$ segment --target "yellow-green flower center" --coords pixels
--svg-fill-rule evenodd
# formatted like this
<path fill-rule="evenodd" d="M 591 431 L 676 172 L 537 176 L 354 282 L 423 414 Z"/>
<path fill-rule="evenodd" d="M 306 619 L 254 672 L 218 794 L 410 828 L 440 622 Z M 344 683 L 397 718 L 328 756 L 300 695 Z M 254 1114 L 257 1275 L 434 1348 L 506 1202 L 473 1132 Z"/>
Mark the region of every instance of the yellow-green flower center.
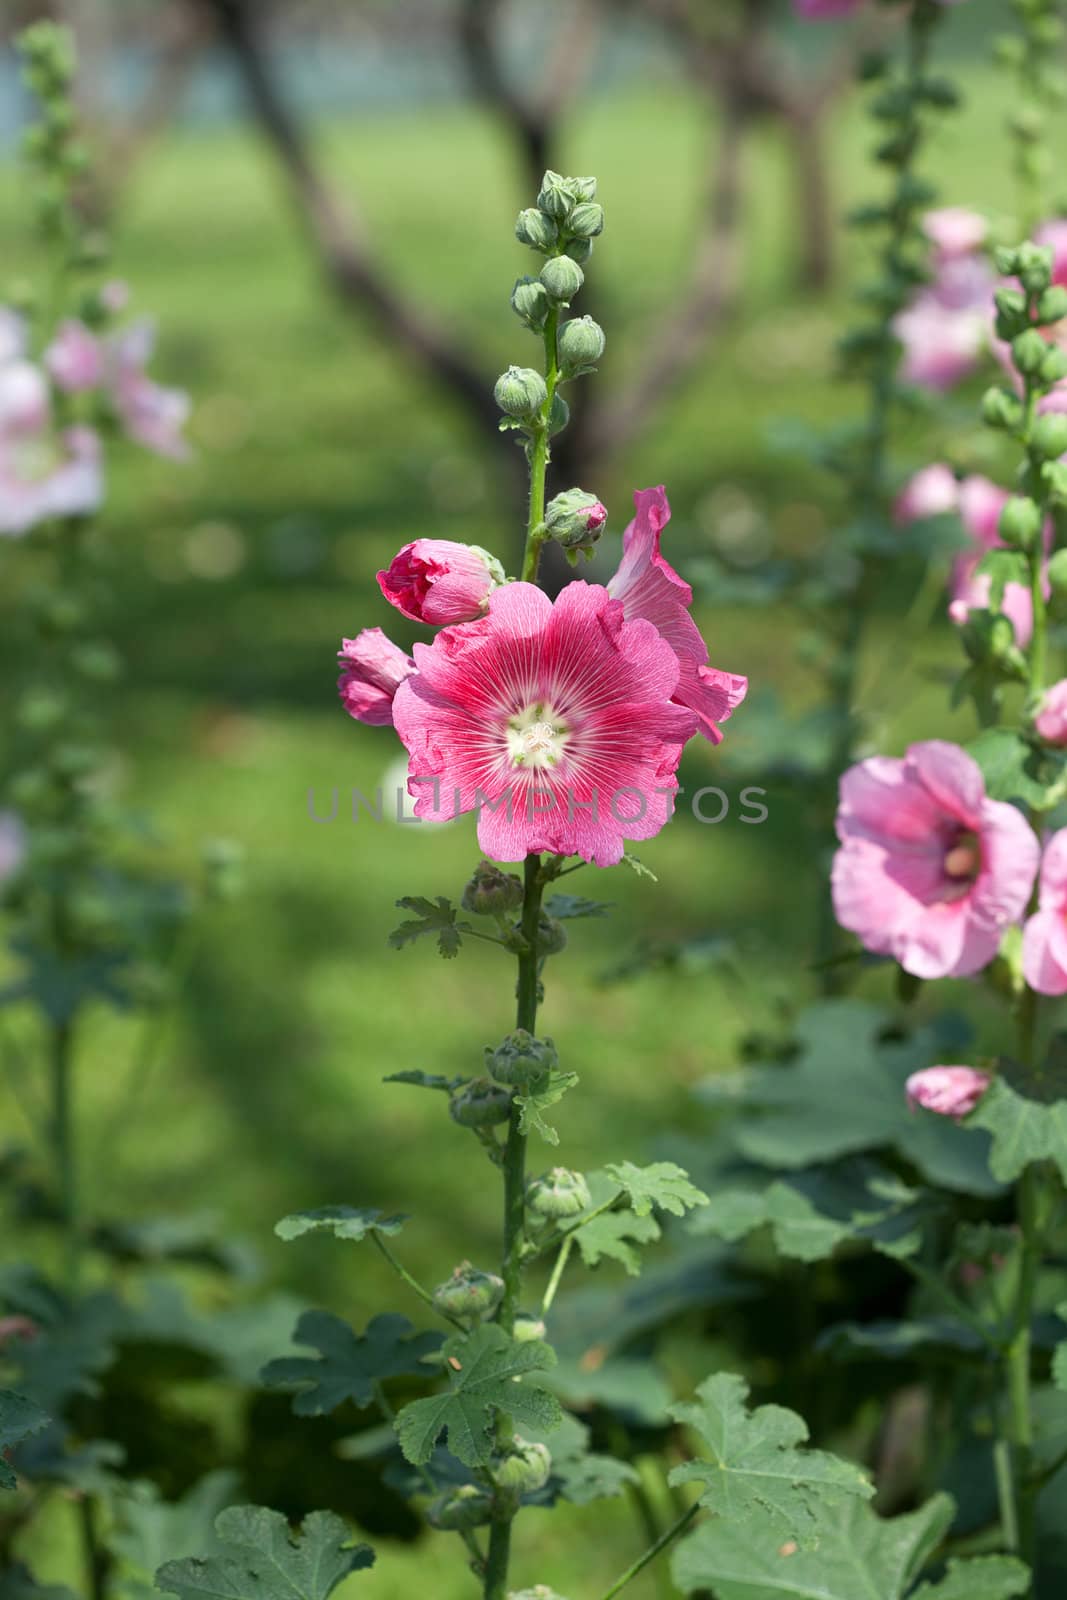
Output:
<path fill-rule="evenodd" d="M 506 732 L 508 755 L 513 767 L 533 769 L 552 769 L 558 765 L 570 736 L 568 727 L 551 706 L 543 702 L 536 702 L 508 720 Z"/>

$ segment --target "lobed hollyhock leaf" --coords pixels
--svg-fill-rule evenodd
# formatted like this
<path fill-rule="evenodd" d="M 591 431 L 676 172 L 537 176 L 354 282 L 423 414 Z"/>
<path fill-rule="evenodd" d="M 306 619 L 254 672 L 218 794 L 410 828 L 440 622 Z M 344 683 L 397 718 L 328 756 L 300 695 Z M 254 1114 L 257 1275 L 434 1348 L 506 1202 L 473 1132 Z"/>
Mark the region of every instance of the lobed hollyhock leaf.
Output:
<path fill-rule="evenodd" d="M 309 1514 L 295 1536 L 283 1514 L 263 1507 L 241 1506 L 225 1509 L 215 1521 L 215 1534 L 226 1553 L 212 1556 L 168 1561 L 156 1573 L 156 1588 L 185 1600 L 326 1600 L 345 1578 L 374 1564 L 374 1552 L 365 1544 L 354 1544 L 349 1528 L 334 1514 L 319 1511 Z"/>
<path fill-rule="evenodd" d="M 434 902 L 418 895 L 400 898 L 396 903 L 398 908 L 415 912 L 414 919 L 402 922 L 388 937 L 389 947 L 398 949 L 425 936 L 436 935 L 439 952 L 445 958 L 455 958 L 462 943 L 461 934 L 471 931 L 471 923 L 457 920 L 456 909 L 446 897 L 438 896 Z"/>
<path fill-rule="evenodd" d="M 723 1372 L 705 1381 L 697 1391 L 697 1400 L 672 1406 L 674 1419 L 696 1431 L 708 1449 L 708 1459 L 688 1462 L 671 1470 L 670 1484 L 701 1483 L 701 1504 L 736 1526 L 752 1519 L 775 1526 L 781 1538 L 791 1538 L 814 1546 L 818 1539 L 819 1512 L 831 1507 L 842 1508 L 848 1497 L 871 1498 L 875 1488 L 861 1468 L 823 1451 L 805 1448 L 809 1430 L 800 1415 L 776 1405 L 747 1408 L 748 1385 L 740 1376 Z"/>
<path fill-rule="evenodd" d="M 817 1522 L 818 1549 L 803 1550 L 792 1540 L 783 1541 L 780 1527 L 769 1521 L 732 1522 L 717 1517 L 706 1521 L 676 1549 L 671 1563 L 674 1580 L 685 1593 L 713 1587 L 717 1600 L 859 1600 L 979 1600 L 1011 1600 L 1026 1593 L 1030 1575 L 1022 1564 L 1009 1557 L 980 1557 L 952 1563 L 941 1585 L 925 1583 L 915 1589 L 923 1567 L 937 1549 L 951 1525 L 956 1509 L 951 1498 L 940 1493 L 910 1514 L 884 1519 L 856 1498 L 837 1508 L 822 1507 Z"/>
<path fill-rule="evenodd" d="M 606 1212 L 568 1231 L 575 1236 L 584 1264 L 593 1268 L 606 1258 L 618 1261 L 630 1276 L 637 1276 L 641 1269 L 641 1259 L 632 1245 L 655 1243 L 661 1236 L 661 1228 L 652 1214 L 641 1216 L 628 1208 Z"/>
<path fill-rule="evenodd" d="M 293 1342 L 319 1351 L 318 1357 L 281 1357 L 268 1363 L 260 1376 L 268 1387 L 292 1384 L 300 1386 L 293 1400 L 293 1411 L 300 1416 L 319 1416 L 332 1411 L 349 1399 L 362 1408 L 374 1403 L 377 1383 L 390 1377 L 425 1375 L 424 1358 L 439 1350 L 444 1337 L 436 1332 L 417 1334 L 408 1317 L 390 1312 L 373 1317 L 364 1334 L 358 1336 L 345 1320 L 323 1311 L 308 1311 L 298 1319 Z"/>
<path fill-rule="evenodd" d="M 214 1533 L 215 1521 L 222 1509 L 233 1502 L 238 1481 L 237 1473 L 220 1469 L 203 1476 L 180 1500 L 169 1502 L 161 1498 L 157 1485 L 146 1481 L 128 1485 L 124 1492 L 114 1497 L 115 1524 L 108 1537 L 108 1547 L 119 1563 L 119 1587 L 123 1600 L 146 1600 L 154 1593 L 154 1574 L 166 1562 L 183 1558 L 193 1548 L 206 1555 L 224 1554 L 224 1547 Z"/>
<path fill-rule="evenodd" d="M 654 1207 L 677 1216 L 683 1216 L 685 1211 L 708 1203 L 708 1196 L 693 1185 L 684 1169 L 671 1162 L 656 1162 L 641 1168 L 628 1161 L 609 1165 L 604 1170 L 627 1196 L 634 1212 L 640 1217 L 649 1215 Z"/>
<path fill-rule="evenodd" d="M 311 1231 L 330 1231 L 339 1239 L 360 1241 L 373 1233 L 395 1236 L 409 1219 L 405 1214 L 384 1215 L 380 1210 L 339 1205 L 326 1207 L 290 1214 L 277 1223 L 274 1231 L 278 1237 L 288 1242 Z"/>
<path fill-rule="evenodd" d="M 562 1414 L 557 1398 L 533 1383 L 517 1381 L 555 1365 L 555 1353 L 541 1341 L 516 1342 L 496 1324 L 482 1324 L 468 1337 L 451 1338 L 442 1348 L 450 1375 L 450 1387 L 445 1393 L 413 1401 L 401 1410 L 395 1424 L 404 1456 L 415 1465 L 428 1461 L 442 1433 L 447 1432 L 448 1450 L 468 1467 L 489 1466 L 494 1448 L 493 1428 L 497 1415 L 508 1415 L 519 1425 L 548 1431 L 558 1425 Z"/>
<path fill-rule="evenodd" d="M 513 1098 L 520 1112 L 520 1130 L 525 1133 L 536 1133 L 549 1144 L 558 1145 L 559 1137 L 555 1129 L 545 1121 L 541 1113 L 550 1106 L 558 1102 L 568 1090 L 574 1087 L 579 1081 L 577 1074 L 552 1069 L 544 1086 Z"/>
<path fill-rule="evenodd" d="M 987 1130 L 993 1137 L 989 1161 L 992 1174 L 1002 1182 L 1010 1182 L 1019 1177 L 1025 1167 L 1035 1162 L 1050 1160 L 1056 1165 L 1063 1179 L 1067 1182 L 1067 1101 L 1060 1100 L 1047 1103 L 1024 1096 L 1011 1087 L 1003 1076 L 997 1076 L 966 1120 L 966 1127 Z"/>
<path fill-rule="evenodd" d="M 3 1453 L 29 1436 L 45 1428 L 50 1420 L 47 1414 L 32 1400 L 12 1390 L 0 1388 L 0 1488 L 12 1490 L 17 1486 L 17 1477 Z"/>

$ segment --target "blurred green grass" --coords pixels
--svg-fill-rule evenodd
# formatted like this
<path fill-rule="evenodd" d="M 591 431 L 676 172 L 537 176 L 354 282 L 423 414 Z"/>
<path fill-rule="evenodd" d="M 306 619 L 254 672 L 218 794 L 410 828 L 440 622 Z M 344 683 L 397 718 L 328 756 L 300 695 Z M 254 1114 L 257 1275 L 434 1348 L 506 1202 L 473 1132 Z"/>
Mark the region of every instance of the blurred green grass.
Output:
<path fill-rule="evenodd" d="M 248 850 L 246 897 L 209 917 L 159 1064 L 144 1084 L 131 1081 L 135 1031 L 123 1019 L 96 1017 L 81 1066 L 82 1161 L 89 1209 L 114 1216 L 210 1209 L 259 1247 L 267 1278 L 361 1319 L 395 1296 L 378 1258 L 326 1242 L 280 1245 L 270 1228 L 285 1211 L 341 1199 L 413 1212 L 404 1254 L 418 1274 L 435 1279 L 463 1255 L 486 1262 L 496 1233 L 484 1198 L 493 1181 L 436 1097 L 380 1081 L 398 1068 L 469 1072 L 511 1022 L 512 969 L 499 953 L 471 947 L 446 967 L 427 945 L 396 953 L 384 945 L 400 893 L 458 894 L 479 853 L 468 821 L 445 830 L 346 820 L 347 792 L 395 785 L 393 737 L 349 722 L 335 702 L 333 657 L 340 635 L 378 624 L 406 644 L 414 634 L 380 599 L 372 574 L 404 540 L 427 534 L 515 548 L 503 458 L 509 441 L 482 438 L 452 403 L 327 297 L 293 227 L 267 155 L 248 131 L 175 132 L 149 156 L 119 216 L 116 258 L 140 308 L 160 316 L 159 377 L 187 386 L 196 400 L 196 459 L 185 468 L 132 456 L 117 464 L 107 524 L 117 632 L 130 669 L 115 710 L 128 800 L 151 817 L 167 859 L 192 871 L 204 837 L 232 836 Z M 690 1085 L 732 1064 L 739 1035 L 809 989 L 814 889 L 823 866 L 798 795 L 772 786 L 766 825 L 701 827 L 683 816 L 640 852 L 660 883 L 588 870 L 572 887 L 618 903 L 611 921 L 574 924 L 568 953 L 550 964 L 544 1026 L 583 1081 L 562 1112 L 562 1159 L 577 1166 L 650 1153 L 659 1137 L 691 1122 Z M 663 416 L 596 487 L 610 505 L 616 542 L 633 486 L 666 480 L 675 511 L 667 548 L 678 567 L 721 551 L 732 517 L 742 554 L 810 548 L 833 526 L 830 487 L 803 464 L 768 447 L 770 424 L 797 415 L 816 428 L 851 414 L 857 397 L 830 384 L 830 349 L 848 305 L 796 297 L 788 165 L 780 135 L 768 127 L 754 140 L 748 178 L 751 275 L 742 309 Z M 511 280 L 529 267 L 509 228 L 522 196 L 509 152 L 485 115 L 462 107 L 325 127 L 322 155 L 342 188 L 351 184 L 396 281 L 441 311 L 493 372 L 532 349 L 506 307 Z M 688 91 L 657 89 L 587 103 L 567 134 L 566 165 L 599 174 L 609 225 L 589 273 L 610 347 L 597 382 L 609 386 L 634 369 L 686 266 L 698 180 L 711 134 Z M 796 654 L 806 620 L 787 609 L 724 608 L 705 592 L 698 603 L 714 659 L 801 711 L 815 691 Z M 930 165 L 951 201 L 1008 211 L 1012 196 L 999 131 L 1006 96 L 990 74 L 969 68 L 967 109 L 938 132 Z M 940 671 L 956 657 L 947 628 L 922 634 L 914 661 L 895 662 L 890 606 L 872 629 L 871 674 L 878 689 L 893 662 L 897 709 L 880 730 L 885 749 L 947 728 Z M 562 1517 L 531 1517 L 520 1541 L 540 1580 L 588 1593 L 633 1556 L 622 1506 L 605 1508 L 595 1548 Z M 710 934 L 736 939 L 747 978 L 657 972 L 605 989 L 597 975 L 637 942 Z M 395 1600 L 432 1579 L 441 1600 L 466 1592 L 459 1561 L 439 1570 L 422 1547 L 385 1559 L 361 1588 L 367 1600 Z M 871 191 L 856 106 L 831 131 L 839 205 Z M 739 791 L 744 709 L 721 752 L 691 750 L 682 779 Z M 24 180 L 3 172 L 0 215 L 14 233 Z M 339 788 L 339 820 L 316 825 L 306 803 Z M 919 423 L 907 445 L 921 461 L 934 445 Z"/>

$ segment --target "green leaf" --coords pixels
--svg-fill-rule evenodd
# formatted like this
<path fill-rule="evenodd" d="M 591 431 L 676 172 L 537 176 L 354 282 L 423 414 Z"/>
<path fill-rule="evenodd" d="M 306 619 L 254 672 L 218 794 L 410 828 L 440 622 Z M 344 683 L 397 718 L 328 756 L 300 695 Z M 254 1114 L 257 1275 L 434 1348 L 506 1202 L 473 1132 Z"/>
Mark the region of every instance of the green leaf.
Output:
<path fill-rule="evenodd" d="M 948 1496 L 937 1495 L 913 1514 L 882 1520 L 863 1502 L 853 1498 L 833 1511 L 827 1507 L 816 1523 L 817 1549 L 800 1549 L 792 1539 L 783 1541 L 780 1524 L 764 1519 L 733 1522 L 724 1518 L 710 1518 L 677 1548 L 671 1563 L 675 1581 L 685 1593 L 712 1587 L 717 1600 L 862 1600 L 902 1600 L 951 1525 L 956 1506 Z"/>
<path fill-rule="evenodd" d="M 64 1586 L 48 1584 L 38 1584 L 30 1570 L 21 1561 L 0 1570 L 0 1600 L 79 1600 L 75 1593 Z"/>
<path fill-rule="evenodd" d="M 628 851 L 624 851 L 621 864 L 628 866 L 637 876 L 647 878 L 654 882 L 659 881 L 656 875 L 635 855 Z"/>
<path fill-rule="evenodd" d="M 949 1562 L 945 1577 L 935 1584 L 925 1583 L 914 1592 L 913 1600 L 1012 1600 L 1031 1593 L 1031 1577 L 1029 1569 L 1020 1561 L 1008 1556 L 987 1556 Z"/>
<path fill-rule="evenodd" d="M 407 1084 L 450 1093 L 461 1087 L 470 1080 L 462 1076 L 447 1078 L 441 1075 L 431 1074 L 418 1070 L 406 1070 L 386 1075 L 382 1081 L 388 1083 L 394 1082 Z"/>
<path fill-rule="evenodd" d="M 261 1507 L 242 1506 L 225 1509 L 216 1520 L 215 1531 L 227 1554 L 165 1562 L 156 1575 L 156 1587 L 183 1600 L 325 1600 L 349 1574 L 372 1566 L 375 1556 L 367 1544 L 354 1545 L 349 1528 L 332 1513 L 318 1511 L 306 1516 L 299 1534 L 295 1538 L 281 1513 Z"/>
<path fill-rule="evenodd" d="M 238 1474 L 222 1469 L 204 1476 L 178 1502 L 163 1501 L 154 1483 L 137 1482 L 114 1500 L 116 1523 L 109 1536 L 108 1547 L 119 1561 L 118 1593 L 122 1600 L 148 1600 L 154 1592 L 154 1574 L 165 1562 L 182 1558 L 190 1550 L 200 1550 L 205 1556 L 224 1553 L 214 1534 L 214 1523 L 221 1509 L 233 1501 Z"/>
<path fill-rule="evenodd" d="M 396 1235 L 410 1218 L 403 1214 L 384 1216 L 380 1210 L 339 1205 L 320 1208 L 291 1214 L 277 1223 L 274 1231 L 279 1238 L 289 1241 L 313 1231 L 330 1231 L 339 1239 L 361 1241 L 371 1234 Z"/>
<path fill-rule="evenodd" d="M 597 901 L 578 896 L 563 894 L 552 895 L 545 903 L 544 910 L 550 916 L 559 920 L 606 916 L 613 908 L 611 903 Z"/>
<path fill-rule="evenodd" d="M 1028 1164 L 1050 1159 L 1067 1182 L 1067 1101 L 1041 1102 L 1018 1094 L 1003 1077 L 996 1077 L 966 1121 L 966 1126 L 988 1130 L 993 1140 L 990 1158 L 991 1172 L 1002 1182 L 1011 1182 L 1019 1176 Z"/>
<path fill-rule="evenodd" d="M 653 1215 L 640 1216 L 632 1210 L 624 1208 L 603 1213 L 572 1230 L 586 1267 L 595 1267 L 603 1259 L 617 1260 L 631 1276 L 637 1276 L 641 1269 L 641 1259 L 631 1246 L 656 1242 L 661 1236 L 660 1226 Z"/>
<path fill-rule="evenodd" d="M 17 1488 L 17 1478 L 3 1453 L 31 1435 L 45 1428 L 50 1420 L 47 1414 L 33 1401 L 20 1394 L 8 1389 L 0 1389 L 0 1488 L 11 1490 Z"/>
<path fill-rule="evenodd" d="M 549 1144 L 558 1145 L 559 1139 L 556 1130 L 543 1119 L 542 1111 L 561 1100 L 564 1094 L 578 1083 L 578 1075 L 572 1072 L 563 1072 L 553 1069 L 543 1087 L 523 1095 L 515 1095 L 514 1100 L 520 1111 L 520 1131 L 528 1134 L 536 1132 Z"/>
<path fill-rule="evenodd" d="M 640 1217 L 649 1216 L 654 1206 L 680 1217 L 689 1209 L 708 1203 L 708 1196 L 691 1183 L 685 1170 L 671 1162 L 659 1162 L 640 1168 L 628 1162 L 607 1165 L 605 1171 L 629 1197 L 634 1212 Z"/>
<path fill-rule="evenodd" d="M 975 569 L 975 575 L 990 576 L 990 585 L 988 605 L 990 610 L 999 611 L 1002 606 L 1005 588 L 1009 582 L 1029 586 L 1030 578 L 1028 561 L 1021 552 L 1003 548 L 996 548 L 986 552 Z"/>
<path fill-rule="evenodd" d="M 320 1351 L 318 1357 L 283 1357 L 270 1362 L 262 1371 L 262 1381 L 269 1387 L 296 1383 L 302 1386 L 293 1399 L 293 1411 L 300 1416 L 318 1416 L 332 1411 L 349 1399 L 362 1409 L 374 1401 L 376 1383 L 392 1377 L 426 1375 L 423 1358 L 439 1350 L 443 1337 L 436 1332 L 418 1334 L 406 1316 L 392 1313 L 377 1315 L 368 1325 L 365 1335 L 359 1335 L 342 1319 L 320 1310 L 303 1313 L 295 1329 L 294 1342 Z"/>
<path fill-rule="evenodd" d="M 1031 743 L 1015 730 L 1003 727 L 986 729 L 964 747 L 982 769 L 987 791 L 991 798 L 1007 801 L 1016 800 L 1030 807 L 1046 810 L 1062 792 L 1067 760 L 1062 752 Z"/>
<path fill-rule="evenodd" d="M 439 952 L 445 958 L 455 958 L 462 943 L 461 934 L 472 930 L 470 922 L 458 922 L 456 910 L 447 898 L 439 896 L 434 901 L 418 896 L 400 898 L 396 903 L 397 907 L 415 913 L 415 918 L 401 923 L 388 937 L 388 946 L 398 949 L 425 936 L 436 936 Z"/>
<path fill-rule="evenodd" d="M 747 1409 L 748 1384 L 736 1374 L 719 1374 L 705 1381 L 697 1391 L 698 1403 L 680 1403 L 671 1409 L 675 1419 L 696 1431 L 709 1449 L 709 1459 L 689 1462 L 671 1470 L 671 1485 L 694 1481 L 702 1484 L 701 1503 L 733 1524 L 756 1518 L 769 1519 L 786 1536 L 811 1542 L 816 1536 L 819 1508 L 841 1504 L 847 1496 L 872 1497 L 875 1488 L 859 1468 L 823 1451 L 803 1448 L 809 1433 L 801 1416 L 776 1405 Z"/>
<path fill-rule="evenodd" d="M 878 1007 L 852 998 L 821 1001 L 806 1009 L 795 1025 L 797 1054 L 789 1063 L 754 1066 L 732 1077 L 707 1079 L 698 1092 L 709 1104 L 756 1113 L 739 1120 L 733 1140 L 742 1155 L 756 1164 L 793 1171 L 852 1154 L 894 1147 L 930 1182 L 952 1190 L 981 1195 L 995 1194 L 1000 1186 L 989 1176 L 987 1140 L 974 1127 L 957 1125 L 952 1119 L 911 1112 L 904 1087 L 909 1074 L 944 1057 L 945 1041 L 932 1027 L 902 1039 L 890 1033 L 891 1016 Z"/>
<path fill-rule="evenodd" d="M 447 1430 L 449 1451 L 469 1467 L 489 1466 L 493 1453 L 492 1429 L 497 1413 L 509 1415 L 518 1423 L 547 1430 L 557 1425 L 561 1414 L 558 1401 L 542 1388 L 516 1380 L 551 1367 L 556 1361 L 551 1348 L 539 1341 L 515 1342 L 496 1324 L 483 1324 L 467 1338 L 452 1338 L 442 1349 L 451 1372 L 448 1392 L 414 1401 L 400 1411 L 396 1426 L 404 1456 L 416 1466 L 428 1461 L 441 1434 Z"/>
<path fill-rule="evenodd" d="M 908 1359 L 938 1349 L 947 1351 L 985 1352 L 987 1348 L 977 1333 L 964 1323 L 950 1317 L 931 1316 L 907 1321 L 877 1321 L 863 1324 L 850 1322 L 834 1324 L 823 1330 L 816 1342 L 816 1348 L 840 1359 L 863 1359 L 875 1354 L 884 1359 Z"/>

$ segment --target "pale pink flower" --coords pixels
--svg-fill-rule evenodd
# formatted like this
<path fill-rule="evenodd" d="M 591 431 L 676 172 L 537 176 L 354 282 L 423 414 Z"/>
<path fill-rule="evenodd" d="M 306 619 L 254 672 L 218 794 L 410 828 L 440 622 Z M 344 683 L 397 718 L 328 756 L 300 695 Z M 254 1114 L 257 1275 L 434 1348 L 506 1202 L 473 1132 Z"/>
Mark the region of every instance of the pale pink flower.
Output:
<path fill-rule="evenodd" d="M 1067 747 L 1067 678 L 1059 681 L 1046 691 L 1034 721 L 1036 731 L 1045 742 L 1054 746 Z"/>
<path fill-rule="evenodd" d="M 1040 866 L 1038 908 L 1026 923 L 1023 936 L 1023 972 L 1027 985 L 1039 994 L 1057 996 L 1067 993 L 1067 829 L 1060 829 L 1045 844 Z"/>
<path fill-rule="evenodd" d="M 25 829 L 19 816 L 10 810 L 0 810 L 0 885 L 18 870 L 25 856 L 26 844 Z"/>
<path fill-rule="evenodd" d="M 154 348 L 155 328 L 150 320 L 142 319 L 108 337 L 104 344 L 104 385 L 125 432 L 133 439 L 155 453 L 175 459 L 185 459 L 190 452 L 182 434 L 190 409 L 188 396 L 181 391 L 160 386 L 148 377 L 146 369 Z"/>
<path fill-rule="evenodd" d="M 1018 921 L 1025 911 L 1038 864 L 1038 842 L 1022 814 L 1010 804 L 989 799 L 979 765 L 964 750 L 942 740 L 913 744 L 903 759 L 873 757 L 850 768 L 841 779 L 837 831 L 841 843 L 834 860 L 832 882 L 835 913 L 840 924 L 857 935 L 868 950 L 894 958 L 907 972 L 924 979 L 974 974 L 994 959 L 1005 929 Z"/>
<path fill-rule="evenodd" d="M 503 570 L 495 559 L 479 547 L 444 540 L 420 539 L 403 546 L 387 568 L 378 572 L 377 579 L 384 597 L 408 619 L 438 626 L 472 621 L 485 614 L 491 593 L 504 579 Z"/>
<path fill-rule="evenodd" d="M 0 438 L 32 438 L 48 427 L 50 420 L 50 400 L 47 379 L 39 367 L 24 359 L 14 359 L 0 367 Z"/>
<path fill-rule="evenodd" d="M 917 386 L 938 391 L 948 390 L 976 370 L 989 339 L 995 277 L 985 259 L 975 255 L 955 255 L 938 259 L 934 281 L 920 289 L 908 306 L 893 319 L 893 330 L 904 348 L 901 377 Z"/>
<path fill-rule="evenodd" d="M 34 431 L 28 428 L 28 413 L 24 412 L 9 425 L 0 422 L 0 535 L 14 536 L 23 534 L 38 523 L 54 518 L 86 515 L 98 509 L 104 495 L 99 440 L 93 430 L 79 426 L 56 435 L 47 407 Z M 0 391 L 3 387 L 3 376 L 0 372 Z"/>
<path fill-rule="evenodd" d="M 973 255 L 985 242 L 989 229 L 988 221 L 976 212 L 960 207 L 946 207 L 927 212 L 922 219 L 922 227 L 942 262 L 955 257 Z"/>
<path fill-rule="evenodd" d="M 44 357 L 46 367 L 59 389 L 68 393 L 80 393 L 100 387 L 104 377 L 104 357 L 100 340 L 80 320 L 70 319 L 61 324 Z"/>
<path fill-rule="evenodd" d="M 357 720 L 375 726 L 391 725 L 393 701 L 397 688 L 416 669 L 413 659 L 387 638 L 380 628 L 363 629 L 355 639 L 344 639 L 338 659 L 343 668 L 337 684 L 345 709 Z"/>
<path fill-rule="evenodd" d="M 893 505 L 894 519 L 901 523 L 907 523 L 957 511 L 959 503 L 959 485 L 953 472 L 946 464 L 934 463 L 922 469 L 911 477 L 896 498 Z"/>
<path fill-rule="evenodd" d="M 676 654 L 680 671 L 673 700 L 697 714 L 699 731 L 714 744 L 724 737 L 718 724 L 725 721 L 746 696 L 747 678 L 708 666 L 709 651 L 690 613 L 692 590 L 660 553 L 660 535 L 671 514 L 663 486 L 634 492 L 636 516 L 624 532 L 621 564 L 607 586 L 610 596 L 622 602 L 625 619 L 640 618 L 651 621 Z"/>
<path fill-rule="evenodd" d="M 520 581 L 494 590 L 484 619 L 443 629 L 432 645 L 414 645 L 417 672 L 399 685 L 393 705 L 394 724 L 410 755 L 409 784 L 418 816 L 437 821 L 476 810 L 480 848 L 489 858 L 512 862 L 538 851 L 578 855 L 603 867 L 618 863 L 626 840 L 648 838 L 660 831 L 672 813 L 681 748 L 697 727 L 697 715 L 671 702 L 679 684 L 679 659 L 651 621 L 627 617 L 604 588 L 577 581 L 565 588 L 554 603 L 536 586 Z"/>
<path fill-rule="evenodd" d="M 905 1086 L 908 1101 L 913 1109 L 920 1107 L 935 1113 L 959 1119 L 972 1112 L 991 1082 L 988 1074 L 964 1065 L 938 1065 L 910 1074 Z"/>
<path fill-rule="evenodd" d="M 987 575 L 978 575 L 976 570 L 983 556 L 990 550 L 1004 547 L 998 531 L 999 518 L 1010 492 L 979 475 L 971 475 L 958 485 L 958 505 L 964 528 L 972 541 L 972 549 L 954 557 L 949 585 L 950 601 L 947 615 L 958 625 L 965 623 L 973 610 L 988 609 L 992 579 Z M 1028 645 L 1033 629 L 1032 597 L 1028 585 L 1010 581 L 1005 587 L 1001 610 L 1012 622 L 1017 643 L 1021 649 Z M 1045 529 L 1046 548 L 1051 535 L 1051 527 Z M 1049 591 L 1047 578 L 1045 584 L 1046 598 Z"/>

